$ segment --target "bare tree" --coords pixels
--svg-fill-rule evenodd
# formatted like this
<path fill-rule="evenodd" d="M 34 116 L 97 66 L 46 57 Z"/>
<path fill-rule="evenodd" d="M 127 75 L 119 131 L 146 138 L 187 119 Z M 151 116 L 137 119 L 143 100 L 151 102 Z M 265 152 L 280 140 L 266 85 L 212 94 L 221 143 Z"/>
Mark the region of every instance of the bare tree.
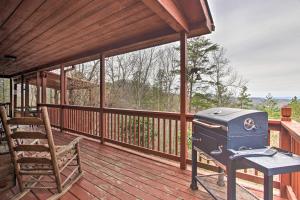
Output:
<path fill-rule="evenodd" d="M 237 91 L 239 91 L 246 83 L 246 81 L 241 78 L 233 69 L 233 68 L 229 66 L 229 61 L 225 56 L 225 52 L 224 48 L 221 48 L 217 50 L 212 52 L 212 73 L 210 74 L 210 78 L 211 80 L 209 81 L 212 89 L 215 96 L 215 104 L 218 106 L 227 106 L 231 104 L 233 102 L 232 99 Z"/>

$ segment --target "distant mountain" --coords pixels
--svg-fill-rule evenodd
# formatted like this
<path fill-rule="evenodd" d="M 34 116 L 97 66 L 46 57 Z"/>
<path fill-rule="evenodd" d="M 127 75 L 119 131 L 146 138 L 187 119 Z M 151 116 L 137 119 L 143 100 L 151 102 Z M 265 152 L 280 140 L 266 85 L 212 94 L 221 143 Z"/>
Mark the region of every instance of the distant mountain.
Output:
<path fill-rule="evenodd" d="M 290 103 L 291 97 L 274 97 L 274 98 L 277 102 L 279 107 L 282 107 L 288 105 L 289 101 Z M 253 107 L 257 107 L 258 105 L 263 103 L 265 99 L 266 98 L 258 97 L 251 97 L 252 103 L 253 103 Z"/>

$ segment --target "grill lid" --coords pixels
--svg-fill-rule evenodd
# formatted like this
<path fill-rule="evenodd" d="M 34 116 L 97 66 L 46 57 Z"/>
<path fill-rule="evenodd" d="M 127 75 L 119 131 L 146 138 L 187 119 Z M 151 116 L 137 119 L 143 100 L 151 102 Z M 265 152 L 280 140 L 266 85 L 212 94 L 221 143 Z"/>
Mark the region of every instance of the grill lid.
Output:
<path fill-rule="evenodd" d="M 225 124 L 232 120 L 237 118 L 241 116 L 244 116 L 249 114 L 258 113 L 262 113 L 262 111 L 252 110 L 239 109 L 235 108 L 231 108 L 217 107 L 218 108 L 213 108 L 201 111 L 196 114 L 195 117 L 197 119 L 208 121 L 216 122 L 220 122 L 223 124 Z"/>

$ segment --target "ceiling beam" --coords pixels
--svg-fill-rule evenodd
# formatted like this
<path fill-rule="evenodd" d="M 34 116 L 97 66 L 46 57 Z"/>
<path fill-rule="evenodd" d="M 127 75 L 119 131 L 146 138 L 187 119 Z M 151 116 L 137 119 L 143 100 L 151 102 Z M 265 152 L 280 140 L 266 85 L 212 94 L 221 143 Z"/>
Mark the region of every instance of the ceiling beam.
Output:
<path fill-rule="evenodd" d="M 210 31 L 211 32 L 215 30 L 215 28 L 212 16 L 211 15 L 209 7 L 207 0 L 199 0 L 200 6 L 201 4 L 202 11 L 205 17 L 206 21 L 206 25 L 207 27 Z"/>
<path fill-rule="evenodd" d="M 155 13 L 162 19 L 173 29 L 177 32 L 179 32 L 184 31 L 188 33 L 189 31 L 189 26 L 187 21 L 184 15 L 172 0 L 143 0 L 143 3 Z"/>

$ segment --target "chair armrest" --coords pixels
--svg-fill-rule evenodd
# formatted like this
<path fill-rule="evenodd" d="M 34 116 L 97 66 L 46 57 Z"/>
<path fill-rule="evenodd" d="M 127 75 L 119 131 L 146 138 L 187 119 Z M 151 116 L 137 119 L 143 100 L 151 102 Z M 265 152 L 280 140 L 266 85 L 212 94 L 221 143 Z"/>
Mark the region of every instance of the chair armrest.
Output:
<path fill-rule="evenodd" d="M 12 118 L 7 121 L 9 123 L 7 124 L 14 125 L 44 125 L 43 120 L 41 118 L 35 117 L 15 117 L 17 118 Z"/>
<path fill-rule="evenodd" d="M 73 149 L 75 149 L 76 145 L 80 143 L 79 142 L 82 138 L 83 137 L 78 137 L 76 138 L 68 144 L 63 146 L 62 147 L 57 153 L 58 158 L 59 157 L 62 156 L 66 153 Z"/>

